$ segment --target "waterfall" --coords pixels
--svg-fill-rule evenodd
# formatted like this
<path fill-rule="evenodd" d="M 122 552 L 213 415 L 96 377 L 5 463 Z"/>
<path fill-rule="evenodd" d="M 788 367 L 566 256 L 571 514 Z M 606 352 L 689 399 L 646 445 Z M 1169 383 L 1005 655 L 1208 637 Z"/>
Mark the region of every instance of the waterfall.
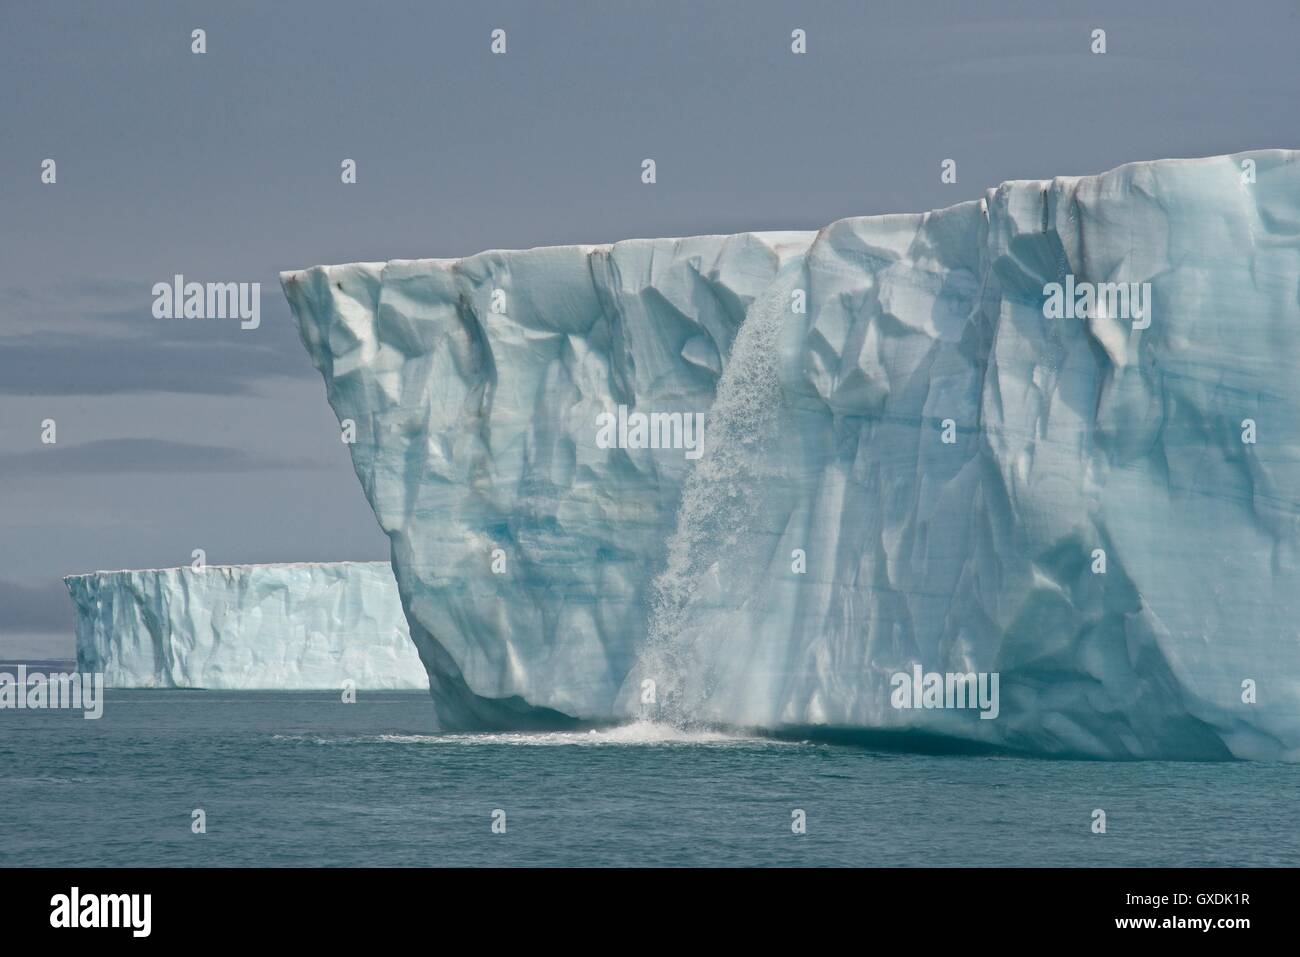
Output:
<path fill-rule="evenodd" d="M 701 643 L 709 638 L 695 627 L 693 603 L 701 581 L 729 554 L 742 545 L 759 512 L 759 493 L 764 479 L 775 474 L 769 449 L 781 411 L 779 340 L 788 315 L 789 292 L 780 281 L 753 303 L 733 342 L 729 361 L 718 383 L 714 404 L 706 419 L 704 453 L 684 483 L 675 529 L 667 544 L 665 568 L 651 583 L 650 618 L 645 646 L 634 672 L 638 686 L 646 679 L 654 680 L 657 705 L 649 714 L 678 725 L 696 724 L 713 688 L 710 657 Z"/>

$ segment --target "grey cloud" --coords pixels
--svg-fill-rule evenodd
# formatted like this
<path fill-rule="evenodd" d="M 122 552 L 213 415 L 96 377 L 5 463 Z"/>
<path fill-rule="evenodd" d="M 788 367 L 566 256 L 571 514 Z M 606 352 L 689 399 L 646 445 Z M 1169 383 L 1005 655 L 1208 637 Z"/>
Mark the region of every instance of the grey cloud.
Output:
<path fill-rule="evenodd" d="M 0 395 L 98 395 L 160 392 L 213 395 L 256 395 L 258 381 L 278 377 L 315 379 L 316 375 L 298 342 L 298 333 L 277 281 L 262 281 L 259 327 L 244 330 L 237 319 L 161 320 L 152 316 L 152 278 L 63 281 L 40 287 L 13 285 L 0 288 L 0 329 L 8 334 L 0 338 Z"/>
<path fill-rule="evenodd" d="M 0 453 L 0 471 L 8 475 L 35 475 L 46 476 L 122 473 L 203 473 L 216 474 L 320 467 L 320 463 L 303 459 L 282 459 L 232 448 L 146 438 L 118 438 L 93 441 L 71 446 L 56 445 L 22 452 Z"/>
<path fill-rule="evenodd" d="M 52 632 L 70 630 L 73 620 L 73 614 L 66 588 L 59 580 L 38 586 L 25 586 L 0 579 L 0 630 L 11 631 Z"/>
<path fill-rule="evenodd" d="M 184 334 L 173 327 L 186 321 L 151 320 L 156 323 L 157 335 L 118 338 L 70 333 L 19 336 L 0 339 L 0 395 L 93 395 L 156 392 L 217 395 L 255 394 L 257 381 L 273 377 L 305 378 L 316 375 L 296 342 L 276 348 L 268 342 L 273 334 L 254 340 L 262 330 L 238 331 L 236 320 L 191 321 Z M 212 328 L 225 323 L 226 330 Z"/>

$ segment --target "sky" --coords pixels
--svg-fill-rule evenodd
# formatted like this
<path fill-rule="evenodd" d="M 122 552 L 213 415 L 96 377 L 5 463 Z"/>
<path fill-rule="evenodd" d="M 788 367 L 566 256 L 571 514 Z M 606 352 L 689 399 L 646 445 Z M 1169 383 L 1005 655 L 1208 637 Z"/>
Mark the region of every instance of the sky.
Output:
<path fill-rule="evenodd" d="M 461 256 L 488 249 L 765 229 L 815 229 L 844 216 L 927 210 L 978 197 L 1003 180 L 1097 173 L 1129 161 L 1300 146 L 1300 2 L 781 2 L 720 0 L 460 2 L 44 2 L 2 1 L 0 21 L 0 659 L 72 656 L 72 610 L 60 577 L 96 569 L 181 566 L 201 547 L 210 563 L 387 559 L 388 546 L 370 512 L 275 277 L 280 270 L 322 263 Z M 246 331 L 233 321 L 168 321 L 153 317 L 153 286 L 178 274 L 200 282 L 261 282 L 261 326 Z M 657 183 L 641 183 L 642 159 L 656 160 Z M 791 53 L 792 30 L 806 31 L 807 53 Z M 505 30 L 506 54 L 490 52 L 492 30 Z M 207 53 L 192 53 L 192 30 L 206 30 Z M 1092 30 L 1106 30 L 1106 53 L 1091 53 Z M 956 160 L 957 182 L 940 182 L 943 160 Z M 341 183 L 343 160 L 356 160 L 356 183 Z M 56 182 L 42 183 L 43 160 L 55 159 Z M 54 419 L 56 442 L 42 443 L 44 420 Z"/>

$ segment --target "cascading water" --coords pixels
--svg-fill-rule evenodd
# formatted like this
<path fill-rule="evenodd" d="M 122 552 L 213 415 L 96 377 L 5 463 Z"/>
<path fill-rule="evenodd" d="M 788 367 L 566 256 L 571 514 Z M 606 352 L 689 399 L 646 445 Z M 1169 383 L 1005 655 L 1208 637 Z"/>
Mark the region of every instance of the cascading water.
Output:
<path fill-rule="evenodd" d="M 783 404 L 779 365 L 779 342 L 784 324 L 789 320 L 789 283 L 777 282 L 767 294 L 753 303 L 733 343 L 730 358 L 719 381 L 714 403 L 706 418 L 704 451 L 684 485 L 674 533 L 667 542 L 665 568 L 652 582 L 649 621 L 645 646 L 632 674 L 638 694 L 647 680 L 654 682 L 654 705 L 643 708 L 644 714 L 682 727 L 701 723 L 701 710 L 716 686 L 711 657 L 701 646 L 710 635 L 690 626 L 699 610 L 697 597 L 702 581 L 720 576 L 723 560 L 743 548 L 761 513 L 762 482 L 776 475 L 770 445 L 779 431 Z"/>

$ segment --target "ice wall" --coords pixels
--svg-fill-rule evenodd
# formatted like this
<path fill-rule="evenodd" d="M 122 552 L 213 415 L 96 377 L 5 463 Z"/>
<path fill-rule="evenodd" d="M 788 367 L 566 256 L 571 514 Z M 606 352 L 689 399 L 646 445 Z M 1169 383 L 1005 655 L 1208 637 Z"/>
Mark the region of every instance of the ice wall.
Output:
<path fill-rule="evenodd" d="M 281 278 L 338 417 L 355 422 L 354 466 L 391 545 L 399 587 L 443 722 L 454 726 L 511 725 L 645 713 L 735 725 L 920 731 L 1038 753 L 1123 757 L 1300 757 L 1300 526 L 1300 166 L 1293 151 L 1264 151 L 1227 157 L 1132 164 L 1098 176 L 1006 183 L 977 200 L 932 213 L 843 219 L 814 234 L 752 234 L 487 253 L 467 258 L 316 267 Z M 891 702 L 892 677 L 917 665 L 927 672 L 997 673 L 1001 699 L 996 720 L 962 709 L 898 709 Z M 625 410 L 706 414 L 704 453 L 602 446 L 597 415 Z M 1067 319 L 1045 309 L 1050 285 L 1136 284 L 1131 305 L 1111 296 Z"/>
<path fill-rule="evenodd" d="M 386 562 L 324 564 L 277 564 L 96 572 L 64 578 L 75 606 L 78 666 L 81 671 L 104 672 L 107 687 L 138 688 L 278 689 L 283 690 L 340 689 L 347 679 L 358 689 L 427 688 L 428 681 L 410 638 L 390 566 Z"/>

